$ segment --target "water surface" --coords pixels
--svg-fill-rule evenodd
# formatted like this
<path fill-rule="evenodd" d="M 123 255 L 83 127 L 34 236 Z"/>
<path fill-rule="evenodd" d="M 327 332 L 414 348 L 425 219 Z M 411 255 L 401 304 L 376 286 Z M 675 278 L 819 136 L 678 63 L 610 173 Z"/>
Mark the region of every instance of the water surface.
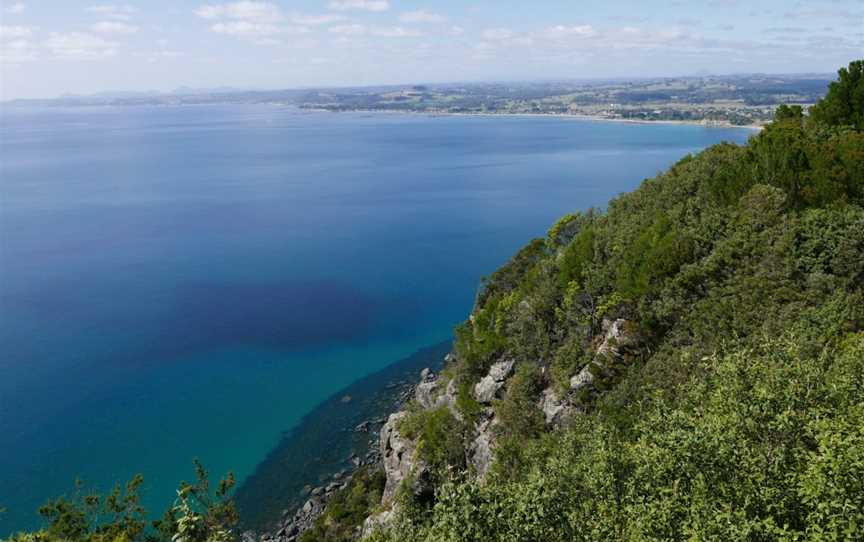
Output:
<path fill-rule="evenodd" d="M 0 507 L 0 535 L 39 524 L 34 510 L 47 498 L 69 491 L 76 475 L 100 489 L 142 471 L 145 503 L 159 511 L 171 502 L 178 480 L 191 477 L 191 459 L 198 456 L 214 473 L 232 469 L 243 480 L 300 419 L 337 390 L 421 348 L 445 340 L 471 307 L 478 281 L 564 213 L 601 205 L 689 153 L 722 140 L 744 142 L 748 130 L 593 122 L 551 118 L 458 117 L 309 113 L 268 106 L 0 109 Z"/>

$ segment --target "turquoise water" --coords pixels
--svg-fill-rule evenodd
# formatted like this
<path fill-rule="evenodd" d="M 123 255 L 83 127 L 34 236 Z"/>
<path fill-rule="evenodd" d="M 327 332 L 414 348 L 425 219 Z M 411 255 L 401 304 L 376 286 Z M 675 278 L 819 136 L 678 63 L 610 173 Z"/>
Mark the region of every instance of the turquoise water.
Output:
<path fill-rule="evenodd" d="M 177 481 L 191 476 L 191 459 L 198 456 L 214 473 L 233 469 L 243 480 L 298 421 L 337 390 L 426 346 L 449 338 L 452 326 L 468 314 L 479 280 L 564 213 L 601 205 L 689 153 L 722 140 L 744 142 L 749 131 L 669 125 L 635 125 L 548 118 L 496 118 L 307 113 L 267 105 L 145 108 L 3 109 L 0 113 L 0 507 L 0 535 L 39 524 L 34 510 L 47 498 L 70 490 L 77 475 L 99 489 L 142 471 L 146 504 L 159 511 L 172 501 Z"/>

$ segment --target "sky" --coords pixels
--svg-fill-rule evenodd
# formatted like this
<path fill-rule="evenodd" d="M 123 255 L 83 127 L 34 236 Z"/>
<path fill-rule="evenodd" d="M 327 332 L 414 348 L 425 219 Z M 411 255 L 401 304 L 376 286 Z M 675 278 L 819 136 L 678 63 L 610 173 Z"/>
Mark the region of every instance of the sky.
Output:
<path fill-rule="evenodd" d="M 118 91 L 170 91 L 179 87 L 206 88 L 227 86 L 252 89 L 480 81 L 511 81 L 745 73 L 832 73 L 855 58 L 864 58 L 864 0 L 708 0 L 704 1 L 644 0 L 639 1 L 595 0 L 246 0 L 239 1 L 147 0 L 107 3 L 89 0 L 0 0 L 0 100 Z"/>

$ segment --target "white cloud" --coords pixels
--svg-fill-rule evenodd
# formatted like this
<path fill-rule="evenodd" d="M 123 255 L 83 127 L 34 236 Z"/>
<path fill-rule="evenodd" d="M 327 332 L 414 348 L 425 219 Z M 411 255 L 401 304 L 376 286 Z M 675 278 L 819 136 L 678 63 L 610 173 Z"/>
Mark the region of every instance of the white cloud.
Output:
<path fill-rule="evenodd" d="M 737 7 L 739 4 L 739 0 L 712 0 L 708 5 L 715 8 L 723 8 L 728 9 Z"/>
<path fill-rule="evenodd" d="M 545 34 L 548 37 L 552 39 L 562 39 L 574 37 L 593 37 L 596 33 L 592 25 L 576 25 L 572 26 L 558 25 L 546 29 Z"/>
<path fill-rule="evenodd" d="M 511 29 L 507 28 L 494 28 L 483 31 L 482 35 L 483 39 L 488 40 L 504 40 L 512 38 L 515 34 Z"/>
<path fill-rule="evenodd" d="M 91 60 L 106 58 L 116 54 L 116 44 L 93 34 L 78 32 L 71 32 L 67 33 L 52 33 L 44 46 L 57 57 L 66 59 Z"/>
<path fill-rule="evenodd" d="M 356 24 L 346 24 L 344 25 L 339 25 L 333 26 L 328 29 L 328 32 L 335 34 L 346 36 L 356 36 L 365 34 L 368 31 L 364 25 Z"/>
<path fill-rule="evenodd" d="M 333 23 L 344 20 L 344 17 L 340 15 L 294 15 L 290 17 L 292 23 L 305 26 L 314 26 Z"/>
<path fill-rule="evenodd" d="M 102 21 L 91 26 L 91 30 L 96 33 L 109 34 L 128 35 L 137 33 L 139 28 L 137 26 L 128 24 L 123 22 L 107 21 Z"/>
<path fill-rule="evenodd" d="M 140 52 L 134 53 L 135 56 L 142 58 L 148 63 L 155 63 L 167 59 L 169 60 L 185 56 L 184 53 L 177 51 L 163 49 L 163 50 L 148 52 Z"/>
<path fill-rule="evenodd" d="M 356 23 L 354 24 L 335 25 L 329 28 L 328 32 L 342 36 L 360 36 L 367 35 L 379 37 L 394 38 L 400 38 L 419 37 L 423 35 L 421 32 L 415 30 L 397 26 L 391 27 L 369 27 Z"/>
<path fill-rule="evenodd" d="M 418 31 L 396 26 L 398 27 L 385 27 L 372 29 L 371 34 L 375 36 L 384 37 L 400 38 L 407 37 L 418 37 L 424 35 Z"/>
<path fill-rule="evenodd" d="M 26 40 L 14 40 L 0 44 L 0 64 L 16 65 L 31 61 L 38 59 L 38 51 L 34 44 Z"/>
<path fill-rule="evenodd" d="M 195 10 L 195 14 L 202 18 L 211 20 L 218 19 L 231 19 L 253 21 L 264 23 L 273 23 L 285 19 L 279 7 L 273 3 L 260 1 L 248 0 L 244 0 L 228 4 L 216 5 L 203 5 Z"/>
<path fill-rule="evenodd" d="M 210 27 L 213 32 L 235 36 L 244 37 L 253 37 L 270 36 L 278 34 L 282 31 L 278 26 L 266 23 L 259 23 L 247 21 L 230 21 L 217 23 Z"/>
<path fill-rule="evenodd" d="M 19 14 L 24 12 L 26 8 L 25 4 L 22 2 L 16 2 L 4 8 L 4 12 L 11 14 Z"/>
<path fill-rule="evenodd" d="M 432 23 L 434 24 L 446 22 L 446 17 L 439 14 L 433 13 L 423 10 L 419 10 L 417 11 L 412 11 L 401 14 L 399 18 L 401 22 L 410 23 Z"/>
<path fill-rule="evenodd" d="M 702 58 L 714 54 L 722 54 L 728 57 L 751 50 L 759 45 L 751 41 L 709 38 L 680 27 L 655 28 L 621 27 L 600 30 L 589 25 L 558 25 L 531 32 L 517 32 L 508 28 L 491 28 L 482 33 L 481 40 L 474 48 L 475 54 L 472 58 L 485 60 L 492 59 L 518 58 L 524 61 L 537 58 L 544 61 L 563 62 L 570 64 L 584 62 L 589 58 L 595 58 L 628 59 L 634 55 L 642 57 L 653 54 L 677 55 L 677 57 Z"/>
<path fill-rule="evenodd" d="M 451 36 L 459 36 L 463 35 L 465 31 L 463 27 L 459 26 L 453 26 L 449 29 L 448 34 Z"/>
<path fill-rule="evenodd" d="M 129 21 L 138 10 L 138 9 L 129 5 L 122 5 L 104 4 L 102 5 L 96 5 L 86 8 L 86 12 L 94 13 L 110 19 Z"/>
<path fill-rule="evenodd" d="M 702 25 L 702 21 L 698 19 L 694 18 L 682 17 L 684 18 L 680 18 L 676 21 L 678 25 L 689 27 L 698 27 Z"/>
<path fill-rule="evenodd" d="M 194 13 L 201 18 L 214 21 L 210 28 L 211 32 L 248 39 L 259 45 L 274 45 L 282 43 L 272 37 L 278 35 L 297 35 L 309 33 L 309 26 L 325 24 L 341 20 L 341 15 L 325 15 L 313 16 L 296 14 L 287 17 L 275 3 L 260 1 L 244 0 L 226 4 L 214 5 L 210 4 L 200 6 Z M 285 22 L 289 22 L 295 26 L 286 26 Z"/>
<path fill-rule="evenodd" d="M 811 8 L 804 8 L 789 12 L 784 13 L 784 18 L 789 19 L 802 19 L 825 18 L 831 18 L 848 20 L 850 19 L 856 22 L 856 24 L 860 24 L 864 13 L 859 12 L 857 13 L 844 8 L 822 7 L 813 7 Z"/>
<path fill-rule="evenodd" d="M 32 36 L 34 32 L 34 28 L 27 26 L 14 26 L 0 25 L 0 39 L 15 39 L 28 38 Z"/>
<path fill-rule="evenodd" d="M 786 34 L 803 33 L 807 32 L 807 29 L 800 27 L 771 27 L 764 30 L 765 33 L 780 34 Z"/>
<path fill-rule="evenodd" d="M 329 9 L 338 11 L 357 10 L 379 12 L 388 10 L 390 7 L 388 0 L 332 0 L 329 4 Z"/>

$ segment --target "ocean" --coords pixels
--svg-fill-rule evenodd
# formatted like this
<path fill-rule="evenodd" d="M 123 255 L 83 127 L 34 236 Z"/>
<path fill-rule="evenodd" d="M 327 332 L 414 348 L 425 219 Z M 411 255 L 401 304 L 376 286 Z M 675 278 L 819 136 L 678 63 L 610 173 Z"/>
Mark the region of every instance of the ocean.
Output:
<path fill-rule="evenodd" d="M 173 501 L 178 481 L 193 478 L 192 459 L 198 457 L 215 477 L 229 469 L 269 499 L 266 509 L 279 510 L 277 487 L 296 487 L 301 469 L 258 468 L 281 449 L 285 465 L 321 455 L 322 439 L 296 442 L 304 433 L 295 428 L 338 423 L 309 415 L 354 382 L 412 356 L 444 352 L 454 325 L 467 316 L 481 279 L 565 213 L 600 206 L 688 154 L 720 141 L 746 142 L 749 130 L 658 124 L 645 125 L 538 117 L 483 117 L 303 112 L 282 106 L 218 106 L 99 108 L 0 108 L 0 508 L 0 536 L 40 525 L 36 509 L 48 498 L 71 493 L 76 476 L 101 491 L 140 472 L 144 475 L 143 500 L 156 516 Z"/>

